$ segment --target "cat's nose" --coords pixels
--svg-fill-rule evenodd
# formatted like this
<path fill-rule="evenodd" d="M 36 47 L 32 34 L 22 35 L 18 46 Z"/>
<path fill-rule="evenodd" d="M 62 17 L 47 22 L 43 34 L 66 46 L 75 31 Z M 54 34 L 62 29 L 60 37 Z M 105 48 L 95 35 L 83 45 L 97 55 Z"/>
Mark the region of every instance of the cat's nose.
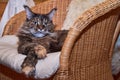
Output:
<path fill-rule="evenodd" d="M 41 25 L 37 25 L 37 28 L 41 30 L 42 30 L 43 27 Z"/>

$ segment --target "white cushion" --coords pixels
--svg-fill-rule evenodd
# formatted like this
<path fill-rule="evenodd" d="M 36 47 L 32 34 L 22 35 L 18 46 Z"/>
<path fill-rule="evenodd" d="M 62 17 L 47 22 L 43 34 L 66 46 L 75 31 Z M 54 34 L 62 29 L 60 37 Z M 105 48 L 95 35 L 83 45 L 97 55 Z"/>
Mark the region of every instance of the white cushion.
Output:
<path fill-rule="evenodd" d="M 16 71 L 20 73 L 21 73 L 21 65 L 23 61 L 26 56 L 21 54 L 18 54 L 17 49 L 18 44 L 17 46 L 18 39 L 17 37 L 13 35 L 8 35 L 10 36 L 5 36 L 0 38 L 0 64 L 2 64 L 10 67 Z M 53 53 L 47 54 L 47 57 L 45 59 L 39 60 L 36 66 L 35 78 L 46 78 L 50 77 L 53 73 L 55 73 L 59 66 L 59 58 L 60 52 L 55 52 L 57 53 Z"/>

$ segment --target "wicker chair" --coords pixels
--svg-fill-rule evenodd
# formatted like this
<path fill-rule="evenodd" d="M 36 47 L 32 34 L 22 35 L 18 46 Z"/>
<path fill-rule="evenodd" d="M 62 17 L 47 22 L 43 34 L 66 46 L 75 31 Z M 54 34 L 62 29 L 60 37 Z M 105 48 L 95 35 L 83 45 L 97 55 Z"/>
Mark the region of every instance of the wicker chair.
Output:
<path fill-rule="evenodd" d="M 90 9 L 86 11 L 81 15 L 80 15 L 76 21 L 75 21 L 73 26 L 71 26 L 69 33 L 66 39 L 63 47 L 61 52 L 60 61 L 60 66 L 59 70 L 48 80 L 114 80 L 112 75 L 111 68 L 111 60 L 113 48 L 120 29 L 120 26 L 118 25 L 117 25 L 119 17 L 120 11 L 120 0 L 105 0 L 107 1 L 100 3 L 102 4 L 97 5 Z M 39 4 L 34 7 L 33 6 L 33 11 L 40 13 L 45 13 L 49 10 L 54 7 L 57 7 L 58 9 L 56 16 L 54 18 L 54 22 L 56 23 L 57 27 L 56 29 L 61 29 L 62 24 L 63 24 L 67 11 L 66 12 L 67 7 L 71 0 L 49 0 L 49 1 Z M 25 19 L 25 12 L 21 12 L 10 19 L 5 28 L 3 36 L 4 35 L 9 35 L 14 34 L 19 26 Z M 8 68 L 2 65 L 0 65 L 0 72 L 10 77 L 15 80 L 24 80 L 28 79 L 22 76 L 24 75 L 20 74 L 19 74 Z M 30 77 L 29 80 L 32 80 Z"/>

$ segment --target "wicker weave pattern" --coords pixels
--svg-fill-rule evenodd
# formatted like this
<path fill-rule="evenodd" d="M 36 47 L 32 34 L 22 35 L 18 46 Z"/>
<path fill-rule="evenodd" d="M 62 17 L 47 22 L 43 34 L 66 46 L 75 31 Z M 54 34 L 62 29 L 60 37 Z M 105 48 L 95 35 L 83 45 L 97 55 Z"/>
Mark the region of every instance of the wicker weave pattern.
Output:
<path fill-rule="evenodd" d="M 76 78 L 75 75 L 80 75 L 80 80 L 88 80 L 86 79 L 93 80 L 112 80 L 112 78 L 110 64 L 108 56 L 109 51 L 111 44 L 111 39 L 113 35 L 117 18 L 118 17 L 114 16 L 101 22 L 100 23 L 96 21 L 100 21 L 104 19 L 101 19 L 103 18 L 95 20 L 95 22 L 90 24 L 89 27 L 89 29 L 83 32 L 84 34 L 85 35 L 81 35 L 80 39 L 76 42 L 74 49 L 72 49 L 72 53 L 71 53 L 69 61 L 72 62 L 69 65 L 69 71 L 72 72 L 68 74 L 71 76 L 70 79 L 74 74 L 74 78 L 78 79 L 78 76 Z M 108 21 L 113 22 L 115 23 L 113 24 L 106 25 L 110 22 Z M 74 64 L 72 63 L 76 62 L 76 64 Z M 77 63 L 81 62 L 79 63 L 81 64 L 77 64 Z M 105 75 L 107 76 L 102 76 Z"/>
<path fill-rule="evenodd" d="M 104 18 L 105 17 L 101 15 L 103 15 L 119 6 L 120 6 L 120 1 L 118 0 L 106 0 L 106 1 L 96 6 L 95 6 L 81 15 L 72 27 L 71 31 L 69 33 L 65 43 L 62 50 L 61 59 L 61 66 L 59 71 L 58 72 L 59 76 L 60 75 L 58 79 L 58 76 L 56 77 L 57 79 L 66 80 L 68 79 L 73 80 L 78 80 L 76 79 L 83 80 L 88 80 L 86 79 L 93 80 L 113 80 L 112 78 L 110 66 L 109 58 L 108 54 L 110 50 L 110 48 L 112 41 L 111 41 L 113 36 L 116 25 L 116 24 L 118 17 L 119 16 L 114 16 L 110 18 L 108 18 L 102 22 L 101 22 Z M 89 28 L 90 26 L 94 27 L 99 26 L 99 29 L 92 29 L 90 33 L 88 29 L 88 35 L 87 35 L 84 33 L 83 32 L 85 38 L 83 39 L 80 37 L 81 40 L 78 40 L 78 41 L 77 45 L 76 43 L 73 50 L 73 46 L 75 42 L 75 41 L 80 35 L 80 34 L 86 27 Z M 94 22 L 94 25 L 87 26 L 90 24 L 88 23 L 90 23 L 97 18 L 99 17 L 102 16 L 103 18 L 97 22 Z M 89 66 L 93 64 L 96 63 L 97 64 L 91 67 L 85 68 L 85 66 Z M 86 40 L 90 40 L 88 43 L 90 44 L 85 43 L 87 42 Z M 92 69 L 94 74 L 91 74 Z M 99 33 L 97 36 L 95 32 Z M 95 43 L 92 43 L 96 40 L 94 39 L 97 39 Z M 96 65 L 100 63 L 101 66 L 97 65 L 99 66 Z M 101 35 L 101 40 L 100 40 L 99 36 L 100 37 Z M 103 43 L 98 43 L 100 42 L 105 42 Z M 103 55 L 106 53 L 108 55 Z M 69 59 L 69 56 L 73 56 L 71 57 Z M 84 66 L 84 68 L 80 68 L 83 66 Z M 99 70 L 102 68 L 104 70 Z M 111 33 L 110 30 L 113 30 Z M 82 46 L 82 48 L 78 47 L 81 46 Z M 88 37 L 86 36 L 90 36 L 90 38 Z M 96 74 L 95 76 L 95 72 L 97 72 Z M 95 24 L 98 23 L 99 25 Z M 101 32 L 106 31 L 103 33 Z M 90 42 L 91 40 L 93 42 Z M 101 54 L 102 56 L 99 55 Z M 92 58 L 93 55 L 93 60 Z M 102 76 L 105 75 L 107 76 Z M 106 36 L 105 34 L 106 32 Z M 80 45 L 79 43 L 80 41 Z M 72 54 L 71 52 L 72 50 Z M 97 56 L 96 54 L 97 52 Z M 97 57 L 97 61 L 96 59 Z M 90 34 L 91 33 L 93 34 Z M 110 35 L 112 36 L 109 36 Z M 83 43 L 85 44 L 82 44 Z M 84 52 L 85 51 L 87 52 Z M 106 59 L 103 59 L 104 58 Z M 80 60 L 81 59 L 83 60 Z M 94 61 L 95 59 L 95 62 Z M 107 62 L 104 62 L 105 61 Z M 82 64 L 83 63 L 85 64 Z M 85 71 L 82 71 L 83 70 Z M 100 76 L 97 76 L 98 75 Z"/>
<path fill-rule="evenodd" d="M 91 23 L 92 20 L 94 20 L 100 16 L 103 15 L 111 10 L 116 8 L 116 7 L 120 6 L 120 0 L 106 0 L 105 2 L 101 3 L 98 5 L 97 5 L 83 13 L 83 15 L 80 15 L 80 16 L 76 21 L 74 25 L 73 24 L 72 28 L 76 28 L 77 30 L 81 31 L 90 23 Z"/>
<path fill-rule="evenodd" d="M 110 60 L 112 54 L 108 52 L 112 51 L 112 48 L 114 44 L 116 37 L 114 39 L 114 36 L 117 36 L 120 29 L 120 26 L 116 27 L 118 19 L 120 12 L 120 0 L 106 0 L 106 1 L 88 10 L 78 17 L 74 24 L 71 28 L 62 49 L 62 53 L 60 57 L 60 67 L 58 71 L 53 78 L 50 79 L 53 80 L 113 80 L 113 78 L 111 72 Z M 34 11 L 39 13 L 40 12 L 45 13 L 52 8 L 57 6 L 59 9 L 54 19 L 55 24 L 57 24 L 57 29 L 60 29 L 62 25 L 65 18 L 66 13 L 66 9 L 70 1 L 71 0 L 64 0 L 64 2 L 60 0 L 50 0 L 46 2 L 38 5 L 33 8 Z M 4 35 L 9 34 L 14 34 L 21 23 L 24 21 L 25 17 L 25 13 L 23 11 L 12 18 L 8 23 L 4 32 Z"/>

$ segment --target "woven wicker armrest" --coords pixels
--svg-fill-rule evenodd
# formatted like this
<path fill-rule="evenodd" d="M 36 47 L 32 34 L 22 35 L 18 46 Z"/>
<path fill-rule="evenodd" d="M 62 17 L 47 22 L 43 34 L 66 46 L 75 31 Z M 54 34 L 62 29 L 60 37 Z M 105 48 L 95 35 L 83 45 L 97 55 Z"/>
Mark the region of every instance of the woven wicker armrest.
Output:
<path fill-rule="evenodd" d="M 75 46 L 76 40 L 77 39 L 81 36 L 80 35 L 84 30 L 85 29 L 90 26 L 87 26 L 93 21 L 99 17 L 114 9 L 118 8 L 120 5 L 120 0 L 106 0 L 106 1 L 97 5 L 86 11 L 81 15 L 78 18 L 75 22 L 73 26 L 71 28 L 64 44 L 63 49 L 62 47 L 62 52 L 60 58 L 60 68 L 57 74 L 59 75 L 57 76 L 56 74 L 57 78 L 56 76 L 55 80 L 59 79 L 57 80 L 66 80 L 70 79 L 71 80 L 69 77 L 68 79 L 69 75 L 70 72 L 69 71 L 70 56 L 73 49 L 74 44 Z M 116 32 L 118 33 L 114 35 L 114 36 L 118 35 L 119 29 L 120 31 L 120 26 L 118 26 Z M 117 37 L 115 37 L 113 42 L 115 42 L 115 41 Z M 112 46 L 113 48 L 113 45 Z"/>

